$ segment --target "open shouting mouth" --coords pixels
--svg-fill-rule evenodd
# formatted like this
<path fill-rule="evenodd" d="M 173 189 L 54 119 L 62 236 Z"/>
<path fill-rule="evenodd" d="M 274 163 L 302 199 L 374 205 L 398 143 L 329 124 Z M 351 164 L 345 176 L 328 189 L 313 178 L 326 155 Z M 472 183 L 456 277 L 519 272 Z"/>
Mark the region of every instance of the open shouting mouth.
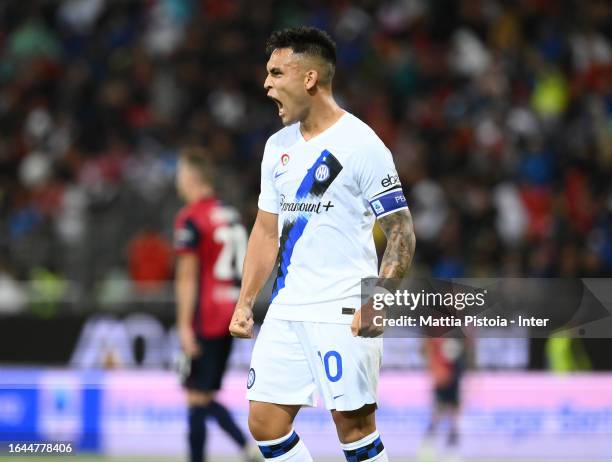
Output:
<path fill-rule="evenodd" d="M 273 100 L 276 104 L 278 108 L 278 115 L 281 116 L 283 115 L 284 111 L 283 104 L 280 100 L 269 95 L 268 96 L 269 98 Z"/>

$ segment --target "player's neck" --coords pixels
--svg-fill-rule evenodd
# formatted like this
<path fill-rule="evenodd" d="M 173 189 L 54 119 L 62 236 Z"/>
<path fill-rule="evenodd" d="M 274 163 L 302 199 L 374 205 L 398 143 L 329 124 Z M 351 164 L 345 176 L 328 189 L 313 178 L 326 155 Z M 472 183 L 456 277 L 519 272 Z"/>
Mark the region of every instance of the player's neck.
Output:
<path fill-rule="evenodd" d="M 341 109 L 330 95 L 313 104 L 304 120 L 300 121 L 300 131 L 303 138 L 307 141 L 315 137 L 332 126 L 340 119 L 345 112 L 342 108 Z"/>
<path fill-rule="evenodd" d="M 214 195 L 214 191 L 211 186 L 205 185 L 195 187 L 189 192 L 189 196 L 186 201 L 189 203 L 199 202 L 198 201 L 212 197 Z"/>

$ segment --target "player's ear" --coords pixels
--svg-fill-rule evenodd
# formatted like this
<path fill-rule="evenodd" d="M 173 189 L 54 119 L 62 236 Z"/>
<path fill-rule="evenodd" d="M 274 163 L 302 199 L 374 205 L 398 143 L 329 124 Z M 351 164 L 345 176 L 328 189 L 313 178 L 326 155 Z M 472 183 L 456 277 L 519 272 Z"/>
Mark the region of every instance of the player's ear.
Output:
<path fill-rule="evenodd" d="M 317 83 L 319 79 L 319 74 L 317 70 L 315 69 L 311 69 L 306 72 L 306 73 L 304 82 L 306 91 L 309 91 L 313 89 Z"/>

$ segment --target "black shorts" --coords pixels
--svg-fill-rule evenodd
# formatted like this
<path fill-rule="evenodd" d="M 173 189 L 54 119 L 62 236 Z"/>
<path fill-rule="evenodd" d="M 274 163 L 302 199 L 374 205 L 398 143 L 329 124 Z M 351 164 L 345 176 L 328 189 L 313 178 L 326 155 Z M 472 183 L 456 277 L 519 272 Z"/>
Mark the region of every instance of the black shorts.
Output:
<path fill-rule="evenodd" d="M 198 356 L 191 359 L 190 364 L 189 372 L 183 381 L 184 387 L 190 390 L 207 391 L 216 391 L 220 389 L 223 376 L 225 372 L 232 345 L 233 337 L 229 335 L 228 336 L 214 339 L 197 338 L 201 353 Z"/>
<path fill-rule="evenodd" d="M 458 406 L 459 402 L 459 381 L 452 381 L 451 383 L 445 386 L 441 387 L 436 387 L 435 390 L 436 401 L 440 404 Z"/>
<path fill-rule="evenodd" d="M 436 401 L 441 404 L 455 406 L 455 407 L 459 405 L 460 397 L 460 383 L 462 375 L 463 375 L 464 367 L 462 362 L 458 362 L 453 365 L 453 370 L 451 379 L 449 383 L 443 386 L 435 387 L 435 393 Z"/>

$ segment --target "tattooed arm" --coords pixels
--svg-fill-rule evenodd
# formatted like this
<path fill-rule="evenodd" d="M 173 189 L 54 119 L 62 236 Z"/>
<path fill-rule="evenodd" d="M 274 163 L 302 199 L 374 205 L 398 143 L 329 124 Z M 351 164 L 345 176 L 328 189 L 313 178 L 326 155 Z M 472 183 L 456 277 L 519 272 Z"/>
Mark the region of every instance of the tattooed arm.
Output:
<path fill-rule="evenodd" d="M 411 215 L 409 209 L 404 209 L 380 218 L 378 222 L 387 239 L 387 243 L 385 252 L 381 264 L 379 278 L 401 278 L 405 276 L 411 264 L 414 254 L 416 241 L 413 228 L 413 224 Z"/>
<path fill-rule="evenodd" d="M 380 218 L 378 222 L 387 239 L 386 249 L 381 264 L 379 275 L 380 279 L 402 278 L 406 275 L 409 269 L 414 255 L 416 242 L 411 215 L 409 209 L 403 209 Z M 353 320 L 351 328 L 353 334 L 365 337 L 375 337 L 382 334 L 384 329 L 373 324 L 372 317 L 376 314 L 370 306 L 364 306 L 364 309 L 357 311 Z"/>

